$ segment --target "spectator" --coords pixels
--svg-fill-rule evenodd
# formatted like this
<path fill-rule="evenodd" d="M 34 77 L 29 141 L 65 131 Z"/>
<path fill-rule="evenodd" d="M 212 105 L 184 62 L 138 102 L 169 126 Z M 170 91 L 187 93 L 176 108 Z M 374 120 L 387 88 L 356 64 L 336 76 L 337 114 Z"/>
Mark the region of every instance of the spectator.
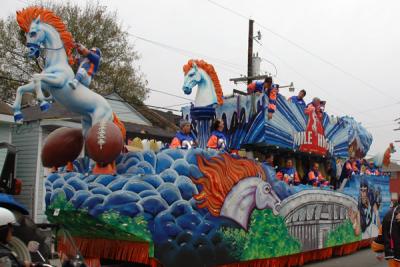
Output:
<path fill-rule="evenodd" d="M 224 128 L 224 122 L 220 119 L 216 119 L 213 124 L 213 130 L 207 144 L 207 147 L 212 149 L 221 150 L 225 150 L 226 148 L 226 138 L 223 132 Z"/>
<path fill-rule="evenodd" d="M 284 182 L 290 185 L 297 185 L 301 182 L 298 174 L 294 166 L 293 167 L 293 162 L 290 158 L 286 161 L 285 168 L 282 168 L 280 172 L 282 173 L 283 179 Z"/>
<path fill-rule="evenodd" d="M 328 186 L 329 182 L 324 178 L 319 170 L 319 164 L 315 162 L 313 165 L 312 169 L 309 171 L 308 176 L 308 183 L 313 185 L 314 186 L 320 186 L 320 185 L 324 186 Z"/>
<path fill-rule="evenodd" d="M 383 219 L 378 235 L 372 243 L 370 248 L 375 252 L 380 253 L 376 256 L 380 260 L 387 259 L 389 267 L 400 267 L 400 207 L 396 201 L 393 206 L 386 214 Z"/>
<path fill-rule="evenodd" d="M 190 122 L 186 120 L 182 120 L 180 123 L 180 131 L 177 132 L 170 145 L 170 148 L 178 148 L 189 149 L 197 144 L 194 137 L 191 131 L 191 126 Z"/>
<path fill-rule="evenodd" d="M 293 96 L 289 98 L 289 102 L 295 103 L 301 107 L 303 109 L 307 108 L 306 107 L 306 105 L 303 98 L 306 96 L 306 92 L 303 88 L 303 90 L 300 90 L 297 96 Z"/>
<path fill-rule="evenodd" d="M 13 225 L 18 224 L 14 215 L 10 210 L 0 207 L 0 266 L 8 266 L 19 267 L 32 266 L 31 262 L 26 261 L 22 261 L 15 255 L 17 255 L 12 249 L 9 245 L 9 243 L 13 237 Z"/>

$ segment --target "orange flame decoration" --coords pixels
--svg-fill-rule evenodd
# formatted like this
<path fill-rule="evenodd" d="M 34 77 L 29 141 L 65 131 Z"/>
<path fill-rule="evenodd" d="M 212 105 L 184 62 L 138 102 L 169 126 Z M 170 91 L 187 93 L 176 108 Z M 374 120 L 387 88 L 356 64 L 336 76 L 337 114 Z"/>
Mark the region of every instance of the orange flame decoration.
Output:
<path fill-rule="evenodd" d="M 227 154 L 222 154 L 207 160 L 204 156 L 198 155 L 197 156 L 198 167 L 204 176 L 198 179 L 192 178 L 193 182 L 202 186 L 202 191 L 198 194 L 194 195 L 194 199 L 201 202 L 197 204 L 199 208 L 207 208 L 212 215 L 219 216 L 223 204 L 226 197 L 233 187 L 241 180 L 248 177 L 255 177 L 260 176 L 264 181 L 266 178 L 265 174 L 260 164 L 248 159 L 236 159 Z"/>
<path fill-rule="evenodd" d="M 222 99 L 223 94 L 221 85 L 218 77 L 213 65 L 209 64 L 203 60 L 198 60 L 190 59 L 187 64 L 183 65 L 183 70 L 185 75 L 189 72 L 192 67 L 194 62 L 199 68 L 200 68 L 204 70 L 210 77 L 213 82 L 215 89 L 215 90 L 217 97 L 217 101 L 219 105 L 223 105 L 223 97 Z"/>
<path fill-rule="evenodd" d="M 56 15 L 51 11 L 42 7 L 33 6 L 21 10 L 21 11 L 16 12 L 17 16 L 17 21 L 21 29 L 25 32 L 29 32 L 30 26 L 33 20 L 39 17 L 41 22 L 46 23 L 52 26 L 59 32 L 61 40 L 63 41 L 65 50 L 70 64 L 71 65 L 73 64 L 72 51 L 74 44 L 74 40 L 72 34 L 68 32 L 66 26 L 61 19 L 61 18 Z"/>

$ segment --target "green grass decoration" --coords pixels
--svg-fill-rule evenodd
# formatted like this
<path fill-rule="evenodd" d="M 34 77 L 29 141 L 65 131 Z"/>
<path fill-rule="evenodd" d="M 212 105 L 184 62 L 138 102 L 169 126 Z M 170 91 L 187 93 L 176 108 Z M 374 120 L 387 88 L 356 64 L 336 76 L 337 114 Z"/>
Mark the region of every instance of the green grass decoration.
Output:
<path fill-rule="evenodd" d="M 301 252 L 301 246 L 300 242 L 289 234 L 287 227 L 282 217 L 273 215 L 272 211 L 268 209 L 263 210 L 254 210 L 251 218 L 249 230 L 247 232 L 243 229 L 223 228 L 222 231 L 224 241 L 230 244 L 231 252 L 231 256 L 238 260 L 243 261 L 255 259 L 260 259 L 276 257 L 293 254 Z"/>
<path fill-rule="evenodd" d="M 357 236 L 355 235 L 351 221 L 348 219 L 342 223 L 334 230 L 329 232 L 325 243 L 325 247 L 329 247 L 341 245 L 358 241 L 362 240 L 361 239 L 361 234 Z"/>
<path fill-rule="evenodd" d="M 50 222 L 62 224 L 72 235 L 85 238 L 101 238 L 113 240 L 118 240 L 138 242 L 146 242 L 150 244 L 149 258 L 154 256 L 154 246 L 150 231 L 148 230 L 147 223 L 143 216 L 137 216 L 133 218 L 121 215 L 117 212 L 113 211 L 104 213 L 96 218 L 88 214 L 87 210 L 81 209 L 78 210 L 73 207 L 71 203 L 67 202 L 65 196 L 59 195 L 46 210 L 47 217 Z M 54 217 L 54 211 L 58 208 L 60 211 L 58 215 Z"/>

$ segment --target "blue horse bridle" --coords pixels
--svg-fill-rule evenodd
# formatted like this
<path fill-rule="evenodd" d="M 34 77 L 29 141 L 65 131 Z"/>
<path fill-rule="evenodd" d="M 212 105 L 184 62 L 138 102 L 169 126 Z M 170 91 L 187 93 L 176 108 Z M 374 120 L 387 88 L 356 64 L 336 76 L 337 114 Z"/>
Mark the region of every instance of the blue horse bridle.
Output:
<path fill-rule="evenodd" d="M 39 44 L 33 43 L 27 43 L 27 46 L 29 49 L 30 50 L 28 54 L 29 57 L 33 57 L 38 58 L 40 54 L 40 50 L 42 49 L 45 50 L 49 50 L 54 51 L 59 50 L 65 47 L 64 46 L 64 45 L 58 48 L 41 48 Z"/>

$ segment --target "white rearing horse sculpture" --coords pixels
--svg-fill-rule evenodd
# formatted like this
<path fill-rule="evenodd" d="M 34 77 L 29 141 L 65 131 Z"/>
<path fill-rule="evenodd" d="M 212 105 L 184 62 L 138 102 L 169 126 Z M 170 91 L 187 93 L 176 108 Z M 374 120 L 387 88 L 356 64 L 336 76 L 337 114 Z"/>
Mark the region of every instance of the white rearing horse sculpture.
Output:
<path fill-rule="evenodd" d="M 72 36 L 67 30 L 65 25 L 58 16 L 51 11 L 41 7 L 29 7 L 17 13 L 17 21 L 22 30 L 26 31 L 27 45 L 30 51 L 28 56 L 37 58 L 40 54 L 41 46 L 46 52 L 45 67 L 41 73 L 34 74 L 31 82 L 19 87 L 16 94 L 16 98 L 13 107 L 15 120 L 19 121 L 23 119 L 21 111 L 21 98 L 24 93 L 36 91 L 37 97 L 41 104 L 41 109 L 44 110 L 48 109 L 49 105 L 43 96 L 42 89 L 47 90 L 51 95 L 53 99 L 69 110 L 82 115 L 82 121 L 83 135 L 85 136 L 90 127 L 101 121 L 112 121 L 113 117 L 112 110 L 109 104 L 103 97 L 80 84 L 73 90 L 67 83 L 74 79 L 74 73 L 68 61 L 71 56 L 71 51 L 74 45 Z"/>

